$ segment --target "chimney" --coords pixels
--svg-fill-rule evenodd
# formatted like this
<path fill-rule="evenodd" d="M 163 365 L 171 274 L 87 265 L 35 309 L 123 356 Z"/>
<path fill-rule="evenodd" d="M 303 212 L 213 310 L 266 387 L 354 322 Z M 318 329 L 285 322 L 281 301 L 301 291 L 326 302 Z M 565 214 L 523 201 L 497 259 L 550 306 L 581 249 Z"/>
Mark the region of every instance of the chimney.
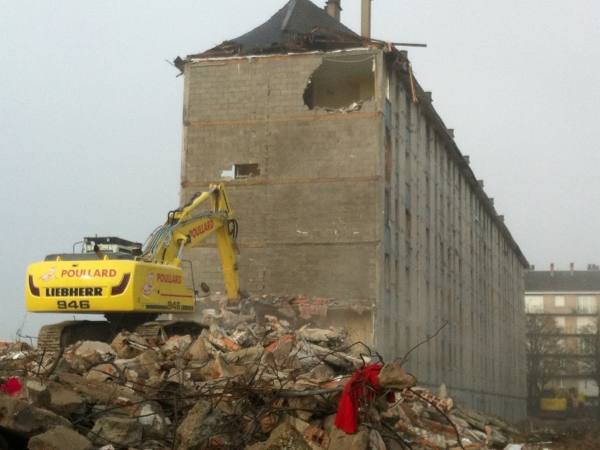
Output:
<path fill-rule="evenodd" d="M 341 5 L 341 0 L 328 0 L 326 3 L 326 10 L 329 15 L 338 21 L 340 21 L 340 14 L 342 10 Z"/>
<path fill-rule="evenodd" d="M 535 271 L 535 265 L 530 265 L 530 271 Z"/>
<path fill-rule="evenodd" d="M 574 274 L 574 264 L 572 261 L 570 264 L 570 271 L 572 277 Z"/>
<path fill-rule="evenodd" d="M 361 0 L 361 37 L 371 38 L 371 0 Z"/>
<path fill-rule="evenodd" d="M 553 276 L 554 276 L 554 263 L 551 263 L 550 266 L 550 275 Z"/>

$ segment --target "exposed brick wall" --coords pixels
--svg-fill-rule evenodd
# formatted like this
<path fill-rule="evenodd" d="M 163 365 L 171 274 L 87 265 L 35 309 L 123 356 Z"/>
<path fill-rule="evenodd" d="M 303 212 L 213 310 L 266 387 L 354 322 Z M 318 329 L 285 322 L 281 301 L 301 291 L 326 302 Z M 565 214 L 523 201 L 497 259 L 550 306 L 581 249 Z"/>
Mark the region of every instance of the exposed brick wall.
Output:
<path fill-rule="evenodd" d="M 186 87 L 184 116 L 185 132 L 182 175 L 182 198 L 184 202 L 211 182 L 220 181 L 221 173 L 236 164 L 258 164 L 260 175 L 246 181 L 228 183 L 228 193 L 240 230 L 238 241 L 242 251 L 241 286 L 253 293 L 294 294 L 344 299 L 357 303 L 374 304 L 377 293 L 376 277 L 379 224 L 370 219 L 379 213 L 379 165 L 381 136 L 371 130 L 380 128 L 382 119 L 373 102 L 367 102 L 360 112 L 345 114 L 329 114 L 321 110 L 312 111 L 304 104 L 303 95 L 311 74 L 321 63 L 322 55 L 298 56 L 203 62 L 186 66 Z M 213 292 L 225 290 L 213 240 L 207 240 L 204 246 L 188 252 L 185 257 L 194 261 L 196 276 L 209 283 Z"/>
<path fill-rule="evenodd" d="M 186 121 L 190 122 L 243 120 L 301 116 L 305 115 L 307 109 L 303 103 L 302 97 L 311 73 L 321 64 L 321 57 L 308 57 L 292 57 L 240 59 L 238 60 L 205 62 L 186 66 L 185 73 L 187 88 L 186 108 L 184 112 Z"/>
<path fill-rule="evenodd" d="M 184 182 L 218 181 L 222 171 L 231 169 L 232 164 L 258 163 L 260 170 L 259 180 L 303 180 L 308 179 L 366 177 L 375 175 L 375 162 L 379 156 L 380 136 L 371 132 L 382 119 L 370 112 L 351 115 L 337 115 L 327 116 L 322 121 L 304 120 L 277 122 L 244 121 L 240 123 L 189 126 L 186 133 Z M 313 114 L 318 117 L 315 113 L 306 110 L 305 114 Z"/>
<path fill-rule="evenodd" d="M 374 280 L 375 260 L 369 256 L 371 244 L 358 245 L 314 246 L 271 246 L 260 248 L 242 248 L 242 287 L 256 294 L 292 295 L 297 294 L 311 297 L 347 299 L 350 303 L 361 304 L 372 304 L 372 296 L 375 289 Z M 208 283 L 213 293 L 224 292 L 218 256 L 213 248 L 196 248 L 186 253 L 186 258 L 194 261 L 196 283 L 203 281 Z"/>

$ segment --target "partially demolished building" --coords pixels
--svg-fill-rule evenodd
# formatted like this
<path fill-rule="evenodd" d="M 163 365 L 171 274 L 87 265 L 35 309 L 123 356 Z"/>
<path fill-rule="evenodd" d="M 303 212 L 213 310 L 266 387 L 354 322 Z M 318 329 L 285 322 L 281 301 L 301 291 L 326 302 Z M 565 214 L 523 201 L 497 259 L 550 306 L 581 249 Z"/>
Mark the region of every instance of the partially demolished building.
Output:
<path fill-rule="evenodd" d="M 184 75 L 184 132 L 182 162 L 182 202 L 212 182 L 227 180 L 228 191 L 241 231 L 239 238 L 242 255 L 242 285 L 254 294 L 303 294 L 315 321 L 345 326 L 353 338 L 374 346 L 388 360 L 402 357 L 421 342 L 431 339 L 410 353 L 405 367 L 419 377 L 419 383 L 428 387 L 445 383 L 458 401 L 516 420 L 525 416 L 525 318 L 523 306 L 523 272 L 529 265 L 456 144 L 452 135 L 432 106 L 431 96 L 414 80 L 408 55 L 391 44 L 356 34 L 339 22 L 339 1 L 328 1 L 328 12 L 307 0 L 292 0 L 265 23 L 247 33 L 207 51 L 174 61 Z M 215 291 L 223 291 L 216 246 L 209 242 L 190 251 L 195 268 Z"/>

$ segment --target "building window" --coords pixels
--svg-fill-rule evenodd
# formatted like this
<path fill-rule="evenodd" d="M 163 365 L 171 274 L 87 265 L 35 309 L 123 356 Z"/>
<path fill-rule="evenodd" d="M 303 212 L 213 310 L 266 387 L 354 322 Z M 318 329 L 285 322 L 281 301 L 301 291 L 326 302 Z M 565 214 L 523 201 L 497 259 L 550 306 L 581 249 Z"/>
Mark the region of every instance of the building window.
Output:
<path fill-rule="evenodd" d="M 592 340 L 588 337 L 582 337 L 578 338 L 578 343 L 579 351 L 581 355 L 592 355 L 594 352 L 594 348 Z"/>
<path fill-rule="evenodd" d="M 591 295 L 586 295 L 582 296 L 578 296 L 577 301 L 577 312 L 583 314 L 594 314 L 597 312 L 597 308 L 596 297 Z"/>
<path fill-rule="evenodd" d="M 563 296 L 555 296 L 554 299 L 554 306 L 557 307 L 564 307 L 565 305 L 565 297 Z"/>
<path fill-rule="evenodd" d="M 260 169 L 258 164 L 234 164 L 230 170 L 224 170 L 221 174 L 221 178 L 231 180 L 236 179 L 234 180 L 255 178 L 260 176 Z"/>
<path fill-rule="evenodd" d="M 543 296 L 525 296 L 525 309 L 527 313 L 540 313 L 544 311 L 543 304 Z"/>
<path fill-rule="evenodd" d="M 556 324 L 557 328 L 564 328 L 565 326 L 565 317 L 561 316 L 557 316 L 559 317 L 555 317 Z"/>
<path fill-rule="evenodd" d="M 596 333 L 596 319 L 593 317 L 577 317 L 576 319 L 577 333 L 588 334 L 592 334 Z"/>

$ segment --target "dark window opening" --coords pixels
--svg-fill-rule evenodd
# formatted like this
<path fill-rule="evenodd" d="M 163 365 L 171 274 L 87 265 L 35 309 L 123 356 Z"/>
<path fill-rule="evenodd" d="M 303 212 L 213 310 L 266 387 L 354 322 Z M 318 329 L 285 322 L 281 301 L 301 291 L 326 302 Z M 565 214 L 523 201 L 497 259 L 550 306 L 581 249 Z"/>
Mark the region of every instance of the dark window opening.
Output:
<path fill-rule="evenodd" d="M 234 164 L 235 170 L 235 179 L 245 178 L 256 177 L 260 175 L 260 170 L 257 164 Z"/>
<path fill-rule="evenodd" d="M 385 165 L 385 179 L 386 183 L 390 184 L 391 183 L 393 167 L 393 153 L 392 140 L 390 135 L 389 130 L 386 129 L 386 142 Z"/>

